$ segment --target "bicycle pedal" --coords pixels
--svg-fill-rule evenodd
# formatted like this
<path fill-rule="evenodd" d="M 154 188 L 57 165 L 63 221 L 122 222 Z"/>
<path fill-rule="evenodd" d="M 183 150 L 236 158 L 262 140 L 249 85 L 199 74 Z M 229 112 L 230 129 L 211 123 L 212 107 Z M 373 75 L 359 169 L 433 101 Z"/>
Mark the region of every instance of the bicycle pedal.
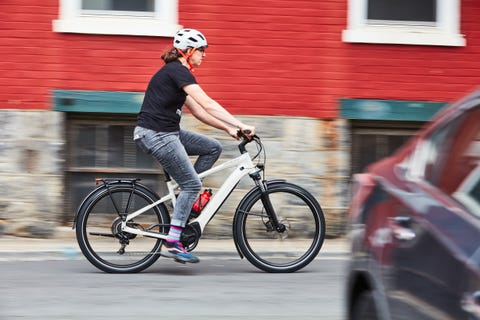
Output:
<path fill-rule="evenodd" d="M 174 261 L 182 264 L 186 264 L 186 261 L 184 261 L 180 259 L 174 259 Z"/>
<path fill-rule="evenodd" d="M 161 256 L 167 258 L 174 258 L 174 255 L 168 252 L 164 252 L 160 251 L 159 254 Z"/>

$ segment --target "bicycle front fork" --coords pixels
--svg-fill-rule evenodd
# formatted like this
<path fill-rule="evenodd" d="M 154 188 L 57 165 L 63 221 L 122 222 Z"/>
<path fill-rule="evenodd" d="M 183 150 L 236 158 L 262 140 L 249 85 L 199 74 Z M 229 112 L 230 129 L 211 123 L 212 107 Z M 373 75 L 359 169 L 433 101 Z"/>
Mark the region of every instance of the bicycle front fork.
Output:
<path fill-rule="evenodd" d="M 287 231 L 285 225 L 279 221 L 277 215 L 273 206 L 270 200 L 268 189 L 267 181 L 261 179 L 261 176 L 259 172 L 255 173 L 250 175 L 251 177 L 259 188 L 261 195 L 261 201 L 266 212 L 269 218 L 270 224 L 271 222 L 272 231 L 274 230 L 280 233 Z"/>

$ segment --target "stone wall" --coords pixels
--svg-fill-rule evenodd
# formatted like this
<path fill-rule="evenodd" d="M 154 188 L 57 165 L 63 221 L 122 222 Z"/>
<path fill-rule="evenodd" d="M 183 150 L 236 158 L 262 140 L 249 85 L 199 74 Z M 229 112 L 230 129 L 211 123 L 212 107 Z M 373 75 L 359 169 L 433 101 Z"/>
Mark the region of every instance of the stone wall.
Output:
<path fill-rule="evenodd" d="M 64 183 L 64 156 L 65 135 L 63 131 L 65 118 L 64 113 L 49 111 L 13 111 L 5 110 L 0 112 L 0 182 L 2 186 L 0 190 L 0 235 L 7 234 L 36 237 L 54 237 L 56 228 L 61 223 L 63 215 Z M 282 178 L 302 186 L 308 190 L 317 198 L 325 214 L 328 236 L 335 237 L 343 234 L 345 223 L 345 211 L 348 204 L 349 156 L 349 136 L 347 123 L 344 119 L 326 120 L 309 118 L 291 117 L 238 116 L 242 121 L 256 126 L 258 133 L 265 145 L 267 153 L 266 171 L 268 179 Z M 205 231 L 205 237 L 223 237 L 230 234 L 233 214 L 239 201 L 252 186 L 248 178 L 238 186 Z M 219 162 L 226 161 L 238 155 L 237 143 L 223 132 L 202 124 L 190 115 L 186 113 L 181 126 L 210 135 L 220 140 L 225 147 Z M 225 176 L 221 174 L 205 181 L 205 185 L 215 188 L 220 186 Z"/>
<path fill-rule="evenodd" d="M 0 182 L 1 187 L 0 192 L 0 234 L 13 234 L 21 236 L 44 237 L 53 237 L 55 229 L 61 216 L 63 195 L 63 162 L 64 136 L 63 132 L 64 114 L 56 112 L 36 111 L 18 111 L 2 110 L 0 114 Z"/>
<path fill-rule="evenodd" d="M 343 234 L 345 226 L 345 215 L 348 204 L 350 158 L 349 153 L 350 145 L 348 123 L 344 119 L 327 120 L 298 117 L 289 117 L 243 116 L 238 118 L 244 122 L 254 125 L 266 148 L 267 154 L 266 170 L 267 179 L 284 178 L 305 188 L 315 196 L 321 206 L 326 218 L 327 236 L 336 237 Z M 245 183 L 241 183 L 225 203 L 205 231 L 204 237 L 226 235 L 230 235 L 233 215 L 237 205 L 246 192 L 253 186 L 247 177 Z M 193 117 L 185 116 L 183 120 L 183 127 L 207 134 L 220 140 L 225 147 L 219 162 L 225 161 L 238 156 L 237 143 L 222 132 L 200 123 Z M 225 176 L 220 175 L 203 182 L 209 186 L 220 186 Z"/>

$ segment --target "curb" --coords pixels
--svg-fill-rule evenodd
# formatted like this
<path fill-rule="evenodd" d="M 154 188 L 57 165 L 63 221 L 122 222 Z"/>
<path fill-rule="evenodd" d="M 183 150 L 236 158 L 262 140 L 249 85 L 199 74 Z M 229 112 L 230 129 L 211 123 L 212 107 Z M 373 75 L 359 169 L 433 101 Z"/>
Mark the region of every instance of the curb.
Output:
<path fill-rule="evenodd" d="M 75 238 L 71 233 L 66 236 L 50 239 L 25 238 L 10 236 L 5 236 L 0 238 L 0 261 L 29 261 L 52 260 L 80 260 L 85 259 L 79 248 Z M 201 239 L 198 245 L 193 252 L 201 258 L 206 259 L 241 259 L 237 251 L 234 244 L 233 239 L 207 239 Z M 347 238 L 337 238 L 335 239 L 325 239 L 322 247 L 316 259 L 332 259 L 336 258 L 341 259 L 347 258 L 349 254 L 349 244 Z M 269 250 L 267 246 L 265 250 Z"/>

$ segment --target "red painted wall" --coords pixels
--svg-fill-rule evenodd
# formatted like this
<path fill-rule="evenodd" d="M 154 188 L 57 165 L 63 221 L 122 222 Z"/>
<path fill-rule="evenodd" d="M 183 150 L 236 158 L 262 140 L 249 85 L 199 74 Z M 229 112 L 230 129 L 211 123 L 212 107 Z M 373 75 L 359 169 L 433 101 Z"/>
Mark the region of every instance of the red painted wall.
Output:
<path fill-rule="evenodd" d="M 462 30 L 467 40 L 467 47 L 452 47 L 360 44 L 342 43 L 340 34 L 346 25 L 347 0 L 316 1 L 298 0 L 293 3 L 285 0 L 237 1 L 179 0 L 179 17 L 182 25 L 199 29 L 207 36 L 210 46 L 203 64 L 195 74 L 200 83 L 210 95 L 235 114 L 284 115 L 309 116 L 322 118 L 338 116 L 338 99 L 343 97 L 406 100 L 451 101 L 478 86 L 480 39 L 479 1 L 474 0 L 462 0 Z M 150 77 L 162 64 L 160 54 L 171 42 L 170 38 L 66 34 L 52 33 L 52 21 L 58 17 L 58 0 L 33 1 L 2 0 L 0 6 L 0 109 L 51 109 L 51 89 L 143 91 Z"/>

